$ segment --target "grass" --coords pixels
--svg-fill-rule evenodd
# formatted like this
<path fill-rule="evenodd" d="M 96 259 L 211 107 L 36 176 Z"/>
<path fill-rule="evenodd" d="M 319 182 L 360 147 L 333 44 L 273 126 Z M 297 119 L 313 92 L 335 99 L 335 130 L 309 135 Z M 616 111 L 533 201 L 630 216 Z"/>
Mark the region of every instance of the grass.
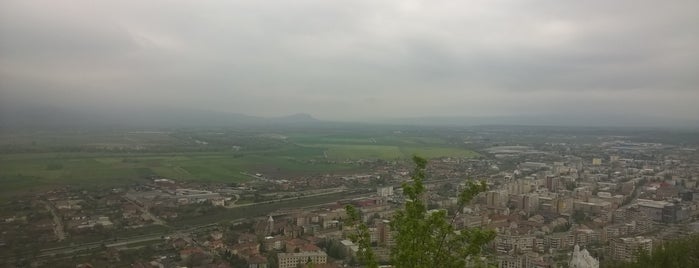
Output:
<path fill-rule="evenodd" d="M 277 177 L 331 173 L 344 173 L 356 170 L 356 165 L 334 163 L 334 161 L 369 159 L 382 159 L 387 160 L 406 159 L 416 154 L 427 158 L 448 157 L 474 157 L 477 153 L 449 143 L 440 137 L 408 135 L 369 130 L 349 132 L 335 131 L 274 134 L 272 139 L 255 133 L 241 138 L 233 134 L 226 136 L 184 132 L 180 133 L 110 132 L 86 133 L 79 132 L 63 133 L 50 133 L 38 132 L 27 134 L 0 135 L 0 146 L 5 146 L 0 154 L 0 194 L 29 189 L 69 184 L 85 187 L 101 187 L 125 184 L 138 181 L 152 175 L 156 175 L 179 180 L 219 182 L 242 182 L 250 179 L 245 173 L 261 173 Z M 133 147 L 153 145 L 157 148 L 170 148 L 184 152 L 139 151 L 123 152 Z M 201 136 L 213 144 L 202 147 L 191 142 L 191 136 Z M 127 148 L 122 151 L 118 150 L 102 149 L 106 145 Z M 231 144 L 243 145 L 243 150 L 237 151 L 231 150 Z M 71 150 L 77 148 L 103 150 L 99 152 Z"/>
<path fill-rule="evenodd" d="M 386 135 L 373 137 L 366 135 L 355 136 L 333 135 L 318 135 L 314 136 L 310 135 L 303 135 L 299 136 L 292 136 L 291 140 L 300 145 L 323 150 L 325 157 L 332 160 L 382 159 L 387 160 L 406 159 L 416 154 L 427 158 L 450 157 L 474 157 L 479 155 L 473 151 L 453 146 L 449 144 L 444 140 L 437 137 L 404 136 L 392 135 Z"/>
<path fill-rule="evenodd" d="M 376 145 L 355 145 L 333 144 L 317 144 L 309 146 L 316 146 L 319 148 L 325 148 L 328 158 L 339 160 L 349 159 L 353 160 L 364 159 L 382 159 L 387 160 L 406 159 L 414 155 L 419 155 L 427 158 L 450 157 L 474 157 L 479 154 L 466 149 L 445 147 L 421 146 L 408 146 Z"/>
<path fill-rule="evenodd" d="M 242 154 L 212 152 L 208 153 L 158 154 L 135 155 L 131 154 L 57 153 L 27 154 L 10 154 L 0 155 L 0 178 L 2 187 L 0 193 L 16 191 L 36 185 L 52 185 L 67 184 L 87 186 L 102 186 L 123 184 L 156 175 L 180 180 L 226 182 L 240 182 L 251 179 L 241 173 L 274 172 L 291 175 L 348 170 L 355 168 L 355 166 L 339 164 L 311 164 L 302 160 L 307 159 L 310 152 L 316 151 L 319 158 L 321 150 L 311 150 L 303 148 L 298 152 L 290 152 Z M 295 154 L 300 154 L 300 158 L 291 157 Z"/>
<path fill-rule="evenodd" d="M 377 145 L 350 145 L 328 144 L 324 144 L 319 147 L 325 148 L 329 158 L 336 159 L 363 159 L 367 158 L 376 159 L 398 159 L 404 157 L 404 156 L 399 147 L 395 146 Z"/>
<path fill-rule="evenodd" d="M 446 147 L 405 147 L 407 148 L 402 148 L 402 152 L 407 156 L 418 155 L 422 157 L 428 158 L 449 157 L 465 157 L 469 158 L 478 156 L 478 153 L 470 150 L 458 148 Z"/>
<path fill-rule="evenodd" d="M 43 154 L 39 156 L 31 157 L 21 154 L 17 155 L 0 155 L 0 176 L 16 175 L 33 176 L 49 180 L 88 180 L 94 178 L 118 178 L 138 176 L 157 175 L 183 179 L 224 180 L 237 177 L 242 178 L 239 174 L 244 171 L 254 172 L 256 168 L 268 168 L 272 167 L 296 170 L 304 170 L 303 163 L 291 157 L 253 154 L 249 155 L 237 155 L 230 153 L 204 153 L 175 155 L 169 154 L 142 156 L 132 156 L 134 155 L 96 157 L 91 154 L 74 154 L 67 156 L 56 154 Z M 51 164 L 60 168 L 50 168 Z"/>

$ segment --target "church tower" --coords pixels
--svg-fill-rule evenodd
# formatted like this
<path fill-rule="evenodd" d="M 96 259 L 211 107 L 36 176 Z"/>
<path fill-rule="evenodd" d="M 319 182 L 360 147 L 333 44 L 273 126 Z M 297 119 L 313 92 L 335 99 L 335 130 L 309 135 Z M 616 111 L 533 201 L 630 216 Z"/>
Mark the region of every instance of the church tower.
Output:
<path fill-rule="evenodd" d="M 267 233 L 268 236 L 271 235 L 274 229 L 274 220 L 272 216 L 270 215 L 268 219 Z"/>

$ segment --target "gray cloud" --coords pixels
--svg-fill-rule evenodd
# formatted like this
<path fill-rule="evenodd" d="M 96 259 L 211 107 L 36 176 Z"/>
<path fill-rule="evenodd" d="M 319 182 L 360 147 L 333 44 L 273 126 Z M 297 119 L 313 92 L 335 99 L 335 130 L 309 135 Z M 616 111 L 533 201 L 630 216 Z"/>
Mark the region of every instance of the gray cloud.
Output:
<path fill-rule="evenodd" d="M 699 114 L 699 31 L 699 2 L 693 1 L 468 1 L 374 1 L 370 0 L 338 1 L 305 0 L 299 1 L 43 1 L 11 0 L 0 3 L 0 103 L 31 102 L 63 106 L 106 107 L 170 106 L 246 113 L 265 116 L 306 112 L 325 119 L 363 119 L 375 117 L 529 115 L 538 114 L 624 114 L 693 119 Z"/>

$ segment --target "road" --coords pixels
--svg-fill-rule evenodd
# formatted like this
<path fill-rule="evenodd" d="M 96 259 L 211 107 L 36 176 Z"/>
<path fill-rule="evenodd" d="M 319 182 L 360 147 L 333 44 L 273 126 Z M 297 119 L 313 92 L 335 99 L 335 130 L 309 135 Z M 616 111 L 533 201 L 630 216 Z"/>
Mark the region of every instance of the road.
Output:
<path fill-rule="evenodd" d="M 152 220 L 154 224 L 166 226 L 166 222 L 161 219 L 160 219 L 151 213 L 150 212 L 146 206 L 142 206 L 136 202 L 125 196 L 123 198 L 127 201 L 138 207 L 141 211 L 148 219 Z"/>
<path fill-rule="evenodd" d="M 46 209 L 50 211 L 53 217 L 54 225 L 54 232 L 56 236 L 59 241 L 66 239 L 66 236 L 64 230 L 63 223 L 61 219 L 57 214 L 53 205 L 45 201 L 41 201 L 46 207 Z"/>
<path fill-rule="evenodd" d="M 240 195 L 238 194 L 232 194 L 234 195 L 236 199 L 232 201 L 229 205 L 226 206 L 226 208 L 232 208 L 236 206 L 236 201 L 237 203 L 240 199 Z"/>

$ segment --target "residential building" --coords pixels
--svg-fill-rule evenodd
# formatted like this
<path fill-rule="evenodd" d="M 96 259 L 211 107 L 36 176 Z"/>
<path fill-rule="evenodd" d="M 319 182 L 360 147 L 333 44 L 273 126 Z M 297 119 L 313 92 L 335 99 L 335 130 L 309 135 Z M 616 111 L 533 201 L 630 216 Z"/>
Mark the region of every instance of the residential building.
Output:
<path fill-rule="evenodd" d="M 277 253 L 278 261 L 278 268 L 295 268 L 301 265 L 309 263 L 318 264 L 323 264 L 327 263 L 327 254 L 324 252 L 319 250 L 317 251 L 313 251 L 294 253 Z"/>
<path fill-rule="evenodd" d="M 634 237 L 612 239 L 610 245 L 611 257 L 616 260 L 619 260 L 627 262 L 631 262 L 635 261 L 638 254 L 642 251 L 644 251 L 651 255 L 652 251 L 652 239 L 640 236 Z"/>

